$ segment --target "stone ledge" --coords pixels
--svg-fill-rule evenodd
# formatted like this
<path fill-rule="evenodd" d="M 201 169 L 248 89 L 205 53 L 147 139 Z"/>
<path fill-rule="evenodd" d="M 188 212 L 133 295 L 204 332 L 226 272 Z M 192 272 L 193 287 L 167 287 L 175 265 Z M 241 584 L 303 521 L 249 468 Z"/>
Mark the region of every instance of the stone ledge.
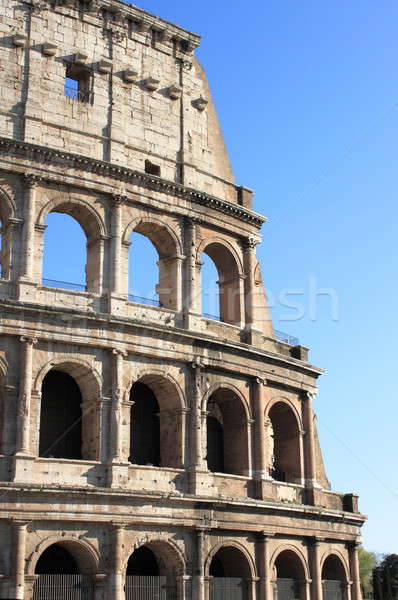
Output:
<path fill-rule="evenodd" d="M 57 150 L 27 142 L 19 141 L 4 137 L 0 137 L 0 152 L 9 156 L 15 155 L 26 156 L 30 161 L 35 160 L 44 164 L 59 163 L 70 168 L 78 168 L 90 173 L 95 173 L 105 176 L 111 177 L 115 180 L 129 182 L 142 187 L 162 193 L 175 195 L 184 199 L 216 210 L 225 214 L 231 215 L 243 221 L 251 223 L 259 227 L 266 222 L 266 218 L 239 205 L 183 185 L 138 171 L 82 155 Z"/>

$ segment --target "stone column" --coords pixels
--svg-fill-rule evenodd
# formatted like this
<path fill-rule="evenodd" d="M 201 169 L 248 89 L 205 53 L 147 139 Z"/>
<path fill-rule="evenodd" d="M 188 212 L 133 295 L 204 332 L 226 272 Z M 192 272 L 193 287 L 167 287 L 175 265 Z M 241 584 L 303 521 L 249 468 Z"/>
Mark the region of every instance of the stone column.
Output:
<path fill-rule="evenodd" d="M 25 189 L 24 222 L 21 252 L 21 278 L 29 281 L 33 281 L 34 256 L 35 246 L 35 203 L 36 189 L 41 180 L 39 176 L 28 173 L 24 177 Z"/>
<path fill-rule="evenodd" d="M 270 540 L 273 535 L 261 530 L 258 535 L 258 572 L 260 577 L 259 588 L 259 600 L 273 600 L 272 581 L 272 574 L 270 566 L 270 559 L 269 544 Z"/>
<path fill-rule="evenodd" d="M 111 553 L 111 557 L 113 554 L 113 566 L 108 588 L 109 597 L 113 600 L 124 600 L 125 596 L 124 589 L 124 581 L 125 579 L 123 570 L 124 566 L 124 534 L 126 525 L 121 523 L 113 523 L 113 550 Z"/>
<path fill-rule="evenodd" d="M 359 543 L 354 541 L 354 542 L 348 544 L 349 561 L 350 569 L 350 578 L 352 582 L 351 594 L 352 600 L 362 600 L 362 597 L 360 583 L 360 575 L 359 568 L 358 551 Z"/>
<path fill-rule="evenodd" d="M 122 254 L 121 250 L 122 246 L 122 208 L 127 199 L 126 195 L 118 194 L 112 195 L 113 208 L 112 219 L 111 258 L 112 270 L 111 293 L 121 296 L 122 292 L 121 277 L 122 277 L 121 258 Z"/>
<path fill-rule="evenodd" d="M 310 543 L 309 548 L 310 550 L 309 555 L 309 559 L 311 577 L 312 581 L 311 586 L 311 600 L 323 600 L 322 579 L 321 569 L 320 562 L 320 543 L 318 539 L 314 538 Z"/>
<path fill-rule="evenodd" d="M 262 480 L 271 478 L 268 470 L 267 451 L 267 441 L 265 425 L 266 390 L 266 380 L 259 377 L 251 379 L 252 402 L 254 421 L 254 466 L 253 473 L 256 484 L 256 496 L 263 500 Z"/>
<path fill-rule="evenodd" d="M 106 580 L 107 578 L 106 574 L 96 574 L 93 576 L 94 588 L 94 600 L 105 600 L 106 596 L 105 595 Z"/>
<path fill-rule="evenodd" d="M 111 411 L 109 433 L 109 440 L 108 483 L 109 485 L 118 487 L 122 479 L 126 477 L 128 473 L 125 473 L 126 459 L 123 455 L 123 422 L 122 407 L 123 385 L 123 364 L 124 358 L 128 355 L 125 351 L 116 348 L 112 350 L 113 360 L 112 388 Z"/>
<path fill-rule="evenodd" d="M 201 528 L 196 528 L 196 557 L 195 574 L 195 578 L 194 582 L 196 593 L 194 600 L 205 600 L 205 592 L 204 569 L 204 555 L 205 529 Z"/>
<path fill-rule="evenodd" d="M 25 562 L 26 546 L 27 528 L 28 522 L 20 520 L 16 520 L 12 522 L 13 532 L 13 572 L 15 589 L 14 594 L 15 600 L 24 600 L 25 576 Z"/>
<path fill-rule="evenodd" d="M 303 399 L 303 419 L 305 431 L 304 443 L 305 455 L 305 482 L 308 487 L 317 487 L 316 476 L 315 442 L 314 423 L 314 416 L 312 404 L 313 393 L 309 392 L 305 392 Z"/>
<path fill-rule="evenodd" d="M 21 456 L 30 455 L 30 407 L 31 399 L 32 377 L 33 347 L 37 342 L 36 338 L 26 337 L 22 336 L 20 339 L 21 343 L 20 376 L 20 385 L 18 405 L 17 416 L 17 435 L 16 454 Z"/>
<path fill-rule="evenodd" d="M 246 337 L 246 341 L 251 344 L 256 344 L 255 303 L 256 296 L 255 291 L 255 282 L 254 275 L 256 264 L 256 259 L 255 248 L 259 241 L 252 237 L 248 237 L 242 242 L 243 252 L 244 274 L 245 274 L 244 285 L 244 317 Z"/>
<path fill-rule="evenodd" d="M 202 439 L 202 409 L 201 405 L 202 401 L 201 386 L 201 378 L 203 366 L 200 362 L 196 361 L 191 363 L 192 373 L 192 409 L 191 413 L 192 417 L 192 424 L 191 433 L 192 437 L 191 442 L 191 467 L 199 469 L 203 468 Z"/>
<path fill-rule="evenodd" d="M 184 220 L 185 242 L 185 269 L 183 303 L 183 311 L 185 319 L 185 327 L 189 329 L 192 328 L 192 315 L 197 315 L 198 311 L 198 299 L 200 296 L 200 290 L 196 257 L 196 246 L 197 226 L 201 220 L 194 218 L 187 218 Z"/>
<path fill-rule="evenodd" d="M 112 352 L 114 358 L 113 373 L 112 406 L 111 430 L 110 443 L 110 458 L 112 461 L 119 462 L 123 459 L 122 442 L 122 427 L 121 408 L 123 388 L 123 361 L 127 354 L 125 351 L 118 349 L 113 349 Z"/>

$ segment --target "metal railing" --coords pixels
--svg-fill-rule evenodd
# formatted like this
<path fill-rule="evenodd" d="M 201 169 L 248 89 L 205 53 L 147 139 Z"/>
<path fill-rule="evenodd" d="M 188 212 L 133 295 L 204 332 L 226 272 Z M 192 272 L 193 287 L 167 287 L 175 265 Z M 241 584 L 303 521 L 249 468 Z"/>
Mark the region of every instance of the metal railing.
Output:
<path fill-rule="evenodd" d="M 298 338 L 285 333 L 278 330 L 274 330 L 275 338 L 279 341 L 286 343 L 292 346 L 296 346 L 301 344 Z"/>
<path fill-rule="evenodd" d="M 72 291 L 76 291 L 85 292 L 88 290 L 86 285 L 68 282 L 52 280 L 43 278 L 42 281 L 42 285 L 48 287 L 56 288 L 61 289 Z"/>
<path fill-rule="evenodd" d="M 209 583 L 210 600 L 245 600 L 248 598 L 247 587 L 247 582 L 244 578 L 230 577 L 213 577 Z"/>
<path fill-rule="evenodd" d="M 125 596 L 126 600 L 176 600 L 177 595 L 175 585 L 170 585 L 165 576 L 126 576 Z"/>
<path fill-rule="evenodd" d="M 162 307 L 161 301 L 138 296 L 137 296 L 130 294 L 128 296 L 128 301 L 134 303 L 142 304 L 155 307 Z"/>
<path fill-rule="evenodd" d="M 33 600 L 93 600 L 94 596 L 94 583 L 90 575 L 57 574 L 43 574 L 38 577 L 34 584 L 33 595 Z"/>

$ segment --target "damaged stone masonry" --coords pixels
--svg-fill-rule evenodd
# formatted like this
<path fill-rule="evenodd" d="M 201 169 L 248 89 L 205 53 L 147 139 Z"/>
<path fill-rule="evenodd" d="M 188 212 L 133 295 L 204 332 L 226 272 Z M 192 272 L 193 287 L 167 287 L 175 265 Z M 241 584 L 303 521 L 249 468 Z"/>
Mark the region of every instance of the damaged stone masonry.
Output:
<path fill-rule="evenodd" d="M 1 222 L 0 335 L 0 598 L 46 600 L 221 600 L 229 595 L 235 600 L 360 600 L 357 547 L 364 516 L 359 513 L 356 494 L 331 492 L 324 469 L 312 405 L 320 369 L 310 364 L 306 347 L 276 339 L 269 317 L 256 250 L 264 218 L 252 211 L 252 192 L 234 180 L 205 75 L 194 55 L 200 37 L 119 0 L 0 0 L 0 218 Z M 69 214 L 82 226 L 87 239 L 86 286 L 79 290 L 53 286 L 41 278 L 46 217 L 53 212 Z M 151 241 L 159 254 L 159 307 L 132 301 L 128 288 L 128 251 L 131 232 L 139 232 Z M 219 275 L 220 321 L 203 316 L 201 305 L 201 256 L 204 252 L 215 264 Z"/>

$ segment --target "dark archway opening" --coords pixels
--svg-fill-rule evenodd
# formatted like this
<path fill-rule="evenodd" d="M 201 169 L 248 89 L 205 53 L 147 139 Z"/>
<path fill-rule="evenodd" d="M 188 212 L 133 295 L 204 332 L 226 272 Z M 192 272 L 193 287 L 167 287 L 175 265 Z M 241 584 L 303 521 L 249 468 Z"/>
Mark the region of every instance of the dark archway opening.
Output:
<path fill-rule="evenodd" d="M 279 481 L 295 483 L 301 483 L 301 468 L 300 451 L 299 430 L 296 418 L 293 412 L 289 406 L 283 402 L 278 402 L 272 406 L 269 414 L 269 418 L 272 429 L 273 443 L 274 447 L 273 452 L 273 465 L 271 469 L 271 475 L 275 480 Z"/>
<path fill-rule="evenodd" d="M 275 563 L 277 582 L 277 600 L 294 600 L 298 599 L 305 600 L 305 589 L 304 585 L 305 577 L 305 573 L 300 560 L 296 554 L 292 551 L 286 550 L 279 555 Z"/>
<path fill-rule="evenodd" d="M 37 574 L 79 574 L 79 569 L 77 564 L 73 557 L 68 550 L 59 545 L 55 544 L 47 548 L 40 557 L 36 565 L 35 572 Z"/>
<path fill-rule="evenodd" d="M 132 387 L 130 394 L 130 400 L 134 403 L 131 409 L 130 444 L 130 454 L 129 461 L 134 464 L 160 466 L 160 432 L 159 405 L 155 395 L 149 387 L 141 382 L 137 382 Z"/>
<path fill-rule="evenodd" d="M 207 416 L 207 459 L 208 469 L 213 472 L 224 472 L 224 439 L 223 426 L 217 418 L 213 416 Z"/>
<path fill-rule="evenodd" d="M 33 600 L 46 600 L 50 598 L 57 598 L 57 600 L 93 600 L 94 596 L 94 584 L 91 575 L 87 574 L 82 574 L 78 564 L 67 548 L 60 544 L 53 544 L 46 549 L 40 557 L 36 565 L 35 572 L 38 576 L 34 584 L 33 591 Z"/>
<path fill-rule="evenodd" d="M 128 562 L 127 571 L 127 576 L 159 576 L 159 566 L 155 555 L 148 547 L 142 546 L 134 551 L 130 557 Z"/>
<path fill-rule="evenodd" d="M 233 392 L 227 389 L 219 389 L 211 395 L 207 403 L 207 445 L 206 454 L 207 466 L 210 471 L 240 475 L 247 475 L 249 470 L 247 420 L 246 413 L 240 400 Z"/>
<path fill-rule="evenodd" d="M 82 412 L 81 408 L 82 398 L 79 387 L 73 378 L 68 374 L 61 371 L 51 370 L 44 378 L 42 388 L 40 423 L 39 456 L 69 459 L 82 459 Z"/>
<path fill-rule="evenodd" d="M 247 559 L 240 550 L 232 546 L 224 546 L 216 553 L 212 559 L 209 570 L 209 574 L 212 578 L 210 581 L 210 600 L 217 600 L 221 597 L 230 597 L 236 600 L 245 600 L 248 596 L 248 584 L 251 578 L 251 571 Z"/>
<path fill-rule="evenodd" d="M 330 555 L 325 561 L 322 570 L 323 592 L 323 600 L 346 600 L 347 594 L 347 586 L 345 570 L 341 561 L 336 555 Z"/>

